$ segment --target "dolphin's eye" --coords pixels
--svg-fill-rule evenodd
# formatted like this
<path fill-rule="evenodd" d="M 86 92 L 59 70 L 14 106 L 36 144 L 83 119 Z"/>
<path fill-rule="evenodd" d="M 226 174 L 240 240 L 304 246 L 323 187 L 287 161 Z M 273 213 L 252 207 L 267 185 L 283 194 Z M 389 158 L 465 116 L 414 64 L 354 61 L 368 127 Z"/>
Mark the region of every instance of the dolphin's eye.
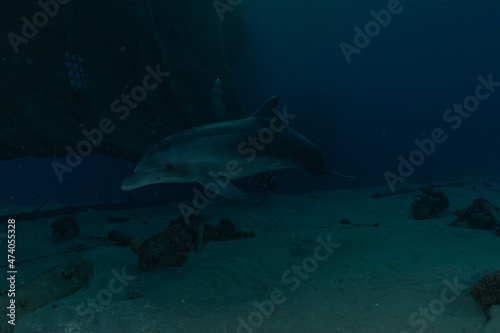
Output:
<path fill-rule="evenodd" d="M 166 166 L 165 165 L 167 171 L 173 171 L 174 169 L 174 168 L 173 164 L 169 163 L 167 163 Z"/>

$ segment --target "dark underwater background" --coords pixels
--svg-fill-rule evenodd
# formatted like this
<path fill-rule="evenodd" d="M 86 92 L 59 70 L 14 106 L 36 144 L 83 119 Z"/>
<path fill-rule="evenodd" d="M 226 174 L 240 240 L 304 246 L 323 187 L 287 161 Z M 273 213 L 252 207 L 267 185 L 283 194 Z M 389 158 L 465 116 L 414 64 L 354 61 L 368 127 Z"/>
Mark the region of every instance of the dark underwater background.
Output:
<path fill-rule="evenodd" d="M 402 11 L 392 17 L 391 22 L 358 54 L 353 54 L 351 64 L 347 62 L 339 46 L 343 42 L 353 44 L 355 26 L 362 28 L 374 18 L 369 13 L 387 8 L 388 1 L 321 1 L 311 2 L 283 0 L 267 1 L 244 1 L 236 10 L 244 11 L 251 39 L 244 53 L 234 63 L 234 74 L 244 106 L 249 114 L 271 95 L 281 95 L 280 105 L 298 116 L 290 126 L 317 144 L 329 167 L 357 177 L 353 180 L 324 176 L 315 176 L 291 170 L 275 172 L 277 193 L 301 192 L 316 189 L 328 189 L 383 184 L 385 171 L 397 172 L 399 154 L 406 157 L 416 148 L 414 140 L 428 138 L 432 130 L 439 127 L 445 129 L 448 139 L 445 143 L 437 145 L 435 150 L 407 181 L 414 182 L 433 180 L 437 182 L 469 176 L 490 177 L 498 172 L 500 161 L 499 153 L 500 89 L 480 104 L 479 108 L 454 132 L 442 120 L 443 113 L 455 103 L 462 103 L 465 97 L 474 93 L 480 75 L 486 78 L 491 74 L 494 81 L 500 81 L 499 2 L 493 0 L 475 1 L 401 1 Z M 52 201 L 68 204 L 121 202 L 131 199 L 153 199 L 188 194 L 191 186 L 169 184 L 149 186 L 129 194 L 120 190 L 120 184 L 132 171 L 134 163 L 113 158 L 96 155 L 87 157 L 62 183 L 58 182 L 50 165 L 51 159 L 26 158 L 0 162 L 0 203 L 36 205 Z"/>

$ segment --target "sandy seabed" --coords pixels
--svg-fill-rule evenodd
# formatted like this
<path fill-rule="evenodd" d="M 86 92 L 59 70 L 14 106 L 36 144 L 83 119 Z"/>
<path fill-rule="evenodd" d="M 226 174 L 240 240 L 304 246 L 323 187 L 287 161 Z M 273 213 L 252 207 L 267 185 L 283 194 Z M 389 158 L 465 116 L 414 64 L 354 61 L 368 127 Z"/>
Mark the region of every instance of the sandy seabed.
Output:
<path fill-rule="evenodd" d="M 197 333 L 202 332 L 269 333 L 288 332 L 329 333 L 334 332 L 357 333 L 467 333 L 480 332 L 487 320 L 483 310 L 469 294 L 469 287 L 486 273 L 500 269 L 500 238 L 494 232 L 453 227 L 448 225 L 456 218 L 450 212 L 468 207 L 474 198 L 482 197 L 496 204 L 500 204 L 500 193 L 486 190 L 479 181 L 474 192 L 470 186 L 443 188 L 450 201 L 450 206 L 440 217 L 429 220 L 413 220 L 410 205 L 418 191 L 375 199 L 370 197 L 378 188 L 364 188 L 330 191 L 317 191 L 295 195 L 269 195 L 265 201 L 212 203 L 202 212 L 208 222 L 216 224 L 221 218 L 229 218 L 243 231 L 255 230 L 255 238 L 206 243 L 202 253 L 192 252 L 183 267 L 172 267 L 145 273 L 139 269 L 137 256 L 128 247 L 98 246 L 77 254 L 70 253 L 33 261 L 17 267 L 19 283 L 33 279 L 41 272 L 79 254 L 94 264 L 94 274 L 87 287 L 66 298 L 44 307 L 18 321 L 14 332 L 86 332 L 90 333 L 133 332 Z M 17 221 L 17 260 L 36 258 L 82 244 L 87 246 L 98 245 L 98 241 L 86 239 L 90 235 L 105 236 L 112 228 L 134 237 L 150 237 L 168 226 L 168 221 L 179 217 L 177 202 L 165 206 L 114 211 L 84 211 L 74 217 L 81 227 L 79 238 L 59 245 L 51 244 L 51 224 L 56 218 L 33 221 Z M 117 274 L 123 277 L 126 285 L 121 292 L 109 293 L 109 283 Z M 132 220 L 122 224 L 106 223 L 109 216 L 127 216 Z M 29 208 L 3 206 L 0 213 L 5 214 Z M 348 218 L 352 224 L 340 224 L 342 218 Z M 131 293 L 142 294 L 139 298 L 129 299 Z M 93 299 L 98 306 L 90 306 Z"/>

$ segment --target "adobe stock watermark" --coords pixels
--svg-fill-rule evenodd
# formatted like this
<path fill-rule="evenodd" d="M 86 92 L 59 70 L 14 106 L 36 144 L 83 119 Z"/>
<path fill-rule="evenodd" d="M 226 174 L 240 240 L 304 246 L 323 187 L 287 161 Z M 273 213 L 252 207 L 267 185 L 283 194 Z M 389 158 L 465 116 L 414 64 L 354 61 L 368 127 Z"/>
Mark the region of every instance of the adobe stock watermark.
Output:
<path fill-rule="evenodd" d="M 192 190 L 194 194 L 192 201 L 192 206 L 185 203 L 179 203 L 178 208 L 186 223 L 189 224 L 189 216 L 193 214 L 198 214 L 209 205 L 211 199 L 216 198 L 230 183 L 231 179 L 236 177 L 242 173 L 244 167 L 237 160 L 229 160 L 226 164 L 224 170 L 210 171 L 209 175 L 214 181 L 203 185 L 203 192 L 196 187 Z M 245 140 L 238 144 L 237 150 L 239 155 L 245 158 L 246 163 L 252 163 L 260 152 L 264 151 L 269 144 L 274 140 L 275 135 L 283 131 L 290 122 L 290 120 L 296 118 L 295 114 L 288 113 L 285 105 L 281 114 L 278 109 L 274 108 L 273 111 L 274 116 L 270 118 L 268 126 L 261 128 L 258 132 L 253 135 L 249 135 Z"/>
<path fill-rule="evenodd" d="M 104 134 L 111 134 L 116 128 L 113 122 L 110 118 L 105 117 L 100 120 L 97 128 L 89 130 L 84 128 L 80 133 L 88 140 L 82 139 L 74 148 L 69 145 L 65 147 L 67 153 L 65 159 L 65 164 L 55 161 L 50 164 L 59 182 L 63 182 L 63 178 L 64 174 L 73 172 L 74 168 L 78 167 L 83 161 L 82 157 L 90 155 L 95 147 L 99 146 L 102 142 L 104 138 Z M 130 94 L 121 93 L 121 96 L 113 101 L 110 106 L 111 112 L 118 114 L 118 118 L 122 121 L 128 117 L 131 109 L 136 109 L 140 103 L 146 99 L 148 94 L 159 86 L 169 74 L 168 72 L 162 72 L 158 63 L 155 70 L 147 65 L 145 69 L 147 73 L 142 80 L 142 84 L 136 86 L 131 89 Z"/>
<path fill-rule="evenodd" d="M 213 0 L 212 4 L 220 20 L 220 21 L 224 21 L 224 13 L 228 11 L 230 12 L 234 11 L 234 7 L 240 6 L 243 1 L 244 0 L 226 0 L 226 2 L 219 0 Z"/>
<path fill-rule="evenodd" d="M 300 265 L 292 265 L 291 269 L 284 272 L 281 277 L 281 281 L 289 292 L 294 292 L 298 290 L 304 281 L 308 280 L 312 274 L 316 272 L 320 263 L 326 261 L 341 244 L 331 242 L 331 235 L 328 235 L 325 242 L 321 237 L 317 237 L 317 245 L 312 255 L 303 259 Z M 258 328 L 263 325 L 265 318 L 272 316 L 278 305 L 284 304 L 287 299 L 286 292 L 276 286 L 269 294 L 268 298 L 261 301 L 255 301 L 251 303 L 256 309 L 249 313 L 245 319 L 239 316 L 235 319 L 238 323 L 236 333 L 253 333 Z"/>
<path fill-rule="evenodd" d="M 77 316 L 86 317 L 84 320 L 88 325 L 96 318 L 96 312 L 100 312 L 106 308 L 113 300 L 113 294 L 119 294 L 123 292 L 125 288 L 129 285 L 129 281 L 133 281 L 136 276 L 127 275 L 123 266 L 121 273 L 112 268 L 111 273 L 114 277 L 110 279 L 106 288 L 102 288 L 97 294 L 95 298 L 87 297 L 86 301 L 79 304 L 76 308 Z M 75 322 L 66 323 L 65 333 L 77 333 L 81 332 L 81 328 L 79 324 Z"/>
<path fill-rule="evenodd" d="M 456 276 L 453 283 L 447 280 L 443 281 L 445 287 L 441 290 L 440 297 L 430 301 L 427 307 L 419 307 L 418 312 L 414 312 L 409 316 L 408 321 L 409 325 L 416 328 L 416 332 L 423 333 L 428 328 L 429 324 L 435 322 L 438 316 L 444 313 L 446 306 L 456 301 L 459 296 L 463 294 L 467 287 L 463 285 L 458 284 L 458 279 Z M 399 333 L 411 333 L 408 331 L 402 331 Z"/>
<path fill-rule="evenodd" d="M 366 23 L 363 30 L 357 26 L 354 27 L 355 34 L 353 40 L 353 45 L 346 42 L 341 42 L 339 46 L 348 64 L 352 63 L 352 58 L 353 54 L 360 54 L 362 49 L 365 49 L 370 43 L 372 39 L 376 37 L 381 33 L 382 29 L 387 27 L 391 23 L 393 14 L 394 15 L 400 14 L 404 9 L 399 0 L 389 0 L 387 4 L 387 9 L 383 9 L 377 12 L 373 10 L 369 13 L 375 19 Z"/>
<path fill-rule="evenodd" d="M 394 192 L 396 183 L 402 183 L 413 174 L 417 167 L 421 166 L 426 160 L 429 157 L 435 153 L 438 144 L 444 143 L 449 138 L 445 130 L 440 127 L 436 127 L 430 133 L 430 138 L 425 138 L 421 140 L 417 139 L 413 140 L 417 148 L 410 152 L 406 158 L 401 155 L 398 156 L 399 164 L 397 168 L 397 174 L 390 171 L 385 171 L 383 175 L 391 191 Z M 495 92 L 496 88 L 500 87 L 500 82 L 493 81 L 492 74 L 489 74 L 487 79 L 480 75 L 476 78 L 479 82 L 475 89 L 474 93 L 464 98 L 462 104 L 454 103 L 452 108 L 445 110 L 442 116 L 443 121 L 450 126 L 453 131 L 458 130 L 461 126 L 464 120 L 469 118 L 471 114 L 478 110 L 481 102 L 487 100 Z"/>
<path fill-rule="evenodd" d="M 20 35 L 13 32 L 8 32 L 7 37 L 15 53 L 19 53 L 19 48 L 21 44 L 28 44 L 30 40 L 38 35 L 39 31 L 48 24 L 50 19 L 55 17 L 59 13 L 60 5 L 67 5 L 71 0 L 39 0 L 37 3 L 41 9 L 41 10 L 34 13 L 30 21 L 25 15 L 21 19 L 22 24 L 21 28 Z"/>

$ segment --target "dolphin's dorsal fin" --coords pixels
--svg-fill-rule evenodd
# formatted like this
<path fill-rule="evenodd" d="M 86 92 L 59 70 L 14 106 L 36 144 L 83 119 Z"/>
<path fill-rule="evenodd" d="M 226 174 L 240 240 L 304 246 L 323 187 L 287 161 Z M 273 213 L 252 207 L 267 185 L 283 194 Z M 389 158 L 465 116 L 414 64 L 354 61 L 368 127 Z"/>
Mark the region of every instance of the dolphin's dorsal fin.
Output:
<path fill-rule="evenodd" d="M 274 96 L 272 97 L 271 97 L 258 108 L 252 115 L 252 117 L 261 117 L 270 118 L 276 115 L 273 113 L 273 109 L 276 109 L 280 99 L 280 96 Z"/>

